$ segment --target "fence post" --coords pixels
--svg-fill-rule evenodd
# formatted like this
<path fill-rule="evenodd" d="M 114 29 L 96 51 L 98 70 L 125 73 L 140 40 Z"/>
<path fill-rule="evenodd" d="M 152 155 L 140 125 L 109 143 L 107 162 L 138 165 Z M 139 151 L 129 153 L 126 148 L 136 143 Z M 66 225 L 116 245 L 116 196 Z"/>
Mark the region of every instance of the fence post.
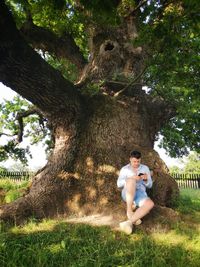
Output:
<path fill-rule="evenodd" d="M 200 189 L 200 173 L 182 173 L 171 173 L 171 175 L 176 181 L 178 185 L 178 187 L 183 188 L 187 188 Z"/>
<path fill-rule="evenodd" d="M 0 179 L 5 179 L 5 178 L 18 182 L 31 180 L 29 179 L 35 174 L 32 172 L 12 172 L 9 171 L 5 172 L 0 172 Z"/>

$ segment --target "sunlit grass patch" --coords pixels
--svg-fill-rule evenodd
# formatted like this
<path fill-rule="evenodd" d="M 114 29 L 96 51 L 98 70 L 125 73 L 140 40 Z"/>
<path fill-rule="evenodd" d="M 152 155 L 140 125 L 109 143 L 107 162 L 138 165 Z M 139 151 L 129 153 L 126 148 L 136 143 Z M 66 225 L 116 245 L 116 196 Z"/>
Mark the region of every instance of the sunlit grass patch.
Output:
<path fill-rule="evenodd" d="M 184 247 L 186 249 L 190 248 L 189 247 L 195 250 L 200 252 L 200 238 L 199 240 L 200 233 L 198 230 L 197 232 L 189 231 L 188 229 L 187 234 L 184 230 L 182 231 L 179 226 L 178 232 L 177 229 L 171 230 L 167 233 L 163 234 L 159 233 L 153 233 L 152 236 L 155 241 L 161 243 L 169 245 L 180 245 Z"/>
<path fill-rule="evenodd" d="M 154 233 L 151 235 L 155 241 L 160 243 L 171 245 L 175 245 L 182 244 L 187 241 L 188 238 L 186 236 L 179 234 L 177 234 L 175 230 L 173 230 L 166 233 Z"/>
<path fill-rule="evenodd" d="M 180 196 L 179 200 L 177 204 L 178 204 L 177 210 L 184 214 L 192 214 L 195 212 L 200 212 L 200 190 L 196 189 L 181 189 L 180 192 Z"/>
<path fill-rule="evenodd" d="M 28 234 L 36 232 L 41 232 L 50 231 L 54 230 L 54 228 L 57 224 L 58 223 L 57 220 L 47 220 L 45 219 L 40 222 L 39 222 L 33 218 L 32 218 L 22 227 L 15 226 L 10 228 L 9 231 L 10 233 L 17 234 Z"/>

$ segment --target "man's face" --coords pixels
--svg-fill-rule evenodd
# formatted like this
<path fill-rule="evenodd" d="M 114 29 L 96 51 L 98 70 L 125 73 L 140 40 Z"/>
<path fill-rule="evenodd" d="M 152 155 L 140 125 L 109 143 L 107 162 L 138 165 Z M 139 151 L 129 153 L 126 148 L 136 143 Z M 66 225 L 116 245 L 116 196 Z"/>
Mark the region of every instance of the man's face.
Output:
<path fill-rule="evenodd" d="M 140 164 L 141 160 L 142 159 L 136 159 L 138 158 L 131 157 L 130 160 L 131 166 L 134 168 L 138 168 Z"/>

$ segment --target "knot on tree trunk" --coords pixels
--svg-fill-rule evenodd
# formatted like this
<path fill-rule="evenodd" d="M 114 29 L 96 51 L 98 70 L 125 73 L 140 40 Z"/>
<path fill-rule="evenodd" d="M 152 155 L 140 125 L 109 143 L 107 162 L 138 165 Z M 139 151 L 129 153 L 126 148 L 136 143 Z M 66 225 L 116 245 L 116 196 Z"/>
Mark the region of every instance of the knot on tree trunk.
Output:
<path fill-rule="evenodd" d="M 119 48 L 120 48 L 118 43 L 116 41 L 106 40 L 100 47 L 99 51 L 99 55 L 103 57 L 104 59 L 109 58 L 115 54 L 119 54 Z"/>

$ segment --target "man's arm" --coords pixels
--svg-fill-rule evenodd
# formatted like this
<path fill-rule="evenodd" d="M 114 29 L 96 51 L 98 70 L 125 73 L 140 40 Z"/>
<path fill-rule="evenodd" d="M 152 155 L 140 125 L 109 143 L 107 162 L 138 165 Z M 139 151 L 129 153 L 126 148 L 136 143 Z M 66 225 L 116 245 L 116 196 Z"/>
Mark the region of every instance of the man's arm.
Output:
<path fill-rule="evenodd" d="M 126 171 L 123 167 L 120 171 L 119 176 L 117 182 L 117 187 L 120 188 L 124 187 L 126 178 L 127 178 Z"/>

